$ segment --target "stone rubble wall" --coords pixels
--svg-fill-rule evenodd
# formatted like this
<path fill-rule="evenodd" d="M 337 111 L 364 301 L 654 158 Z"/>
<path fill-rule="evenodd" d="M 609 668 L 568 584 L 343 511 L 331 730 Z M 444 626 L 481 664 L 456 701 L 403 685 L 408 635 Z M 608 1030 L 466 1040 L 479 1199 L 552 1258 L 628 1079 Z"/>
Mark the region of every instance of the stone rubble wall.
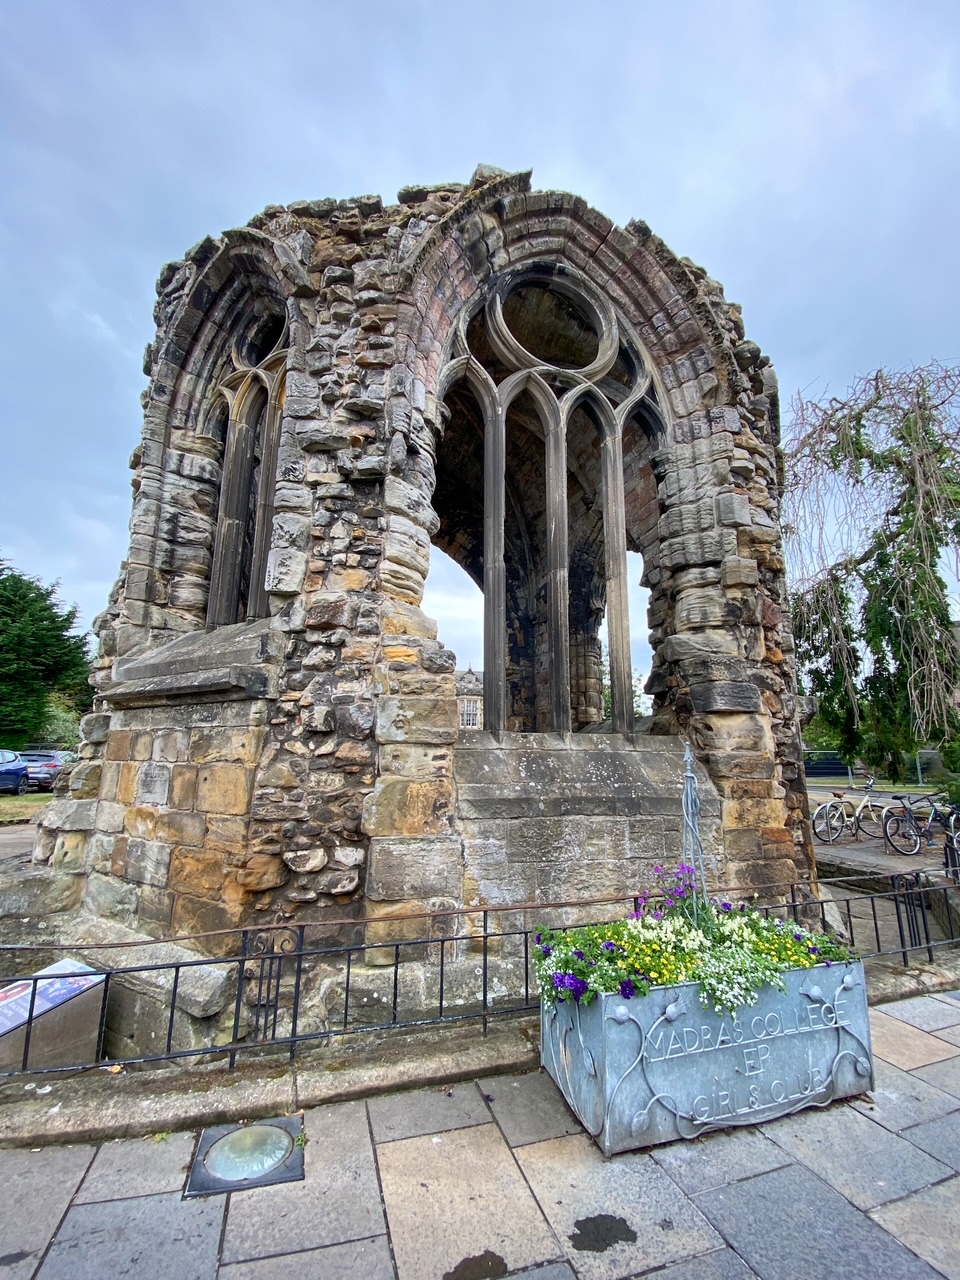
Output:
<path fill-rule="evenodd" d="M 70 794 L 45 816 L 34 858 L 67 875 L 85 876 L 85 908 L 154 935 L 262 921 L 374 918 L 366 938 L 387 937 L 392 917 L 454 902 L 462 890 L 464 817 L 458 812 L 454 768 L 458 719 L 453 656 L 420 606 L 438 519 L 433 507 L 441 374 L 455 326 L 495 273 L 536 259 L 563 259 L 605 292 L 647 345 L 669 423 L 658 439 L 637 441 L 626 459 L 629 545 L 643 553 L 649 588 L 656 732 L 689 734 L 720 799 L 720 861 L 726 878 L 750 887 L 812 874 L 778 515 L 776 379 L 718 284 L 688 260 L 679 260 L 640 222 L 621 230 L 573 195 L 530 192 L 529 176 L 480 169 L 472 184 L 405 189 L 387 209 L 376 196 L 270 206 L 245 228 L 203 241 L 158 281 L 157 339 L 146 351 L 145 431 L 135 453 L 130 552 L 107 609 L 98 621 L 97 708 L 88 719 Z M 123 692 L 122 668 L 203 631 L 223 452 L 201 409 L 224 373 L 234 329 L 253 304 L 286 315 L 289 348 L 268 575 L 273 650 L 261 662 L 263 689 L 209 676 L 237 666 L 217 657 L 217 630 L 197 671 Z M 594 714 L 594 657 L 578 655 L 576 694 Z M 367 874 L 368 861 L 385 866 L 382 843 L 419 875 Z"/>

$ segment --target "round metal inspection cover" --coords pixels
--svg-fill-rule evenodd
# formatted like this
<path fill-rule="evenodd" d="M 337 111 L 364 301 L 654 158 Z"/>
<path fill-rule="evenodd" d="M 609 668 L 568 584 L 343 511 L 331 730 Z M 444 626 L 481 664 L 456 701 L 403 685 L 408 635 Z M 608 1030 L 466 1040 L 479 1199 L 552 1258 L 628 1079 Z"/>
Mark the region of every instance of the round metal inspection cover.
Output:
<path fill-rule="evenodd" d="M 289 1181 L 302 1180 L 304 1176 L 303 1157 L 304 1141 L 301 1116 L 288 1116 L 253 1123 L 216 1126 L 201 1132 L 185 1191 L 185 1197 L 223 1193 Z"/>

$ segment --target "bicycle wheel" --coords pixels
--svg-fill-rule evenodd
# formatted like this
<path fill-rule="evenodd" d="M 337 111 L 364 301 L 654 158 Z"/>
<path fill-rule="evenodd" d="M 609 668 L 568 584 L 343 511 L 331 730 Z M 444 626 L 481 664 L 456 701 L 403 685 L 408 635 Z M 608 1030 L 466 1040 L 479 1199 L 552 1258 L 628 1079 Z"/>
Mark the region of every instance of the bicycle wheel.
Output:
<path fill-rule="evenodd" d="M 829 802 L 823 802 L 818 806 L 813 815 L 812 820 L 813 833 L 817 839 L 823 842 L 830 842 L 832 838 L 829 832 L 829 827 L 827 821 L 827 811 L 829 807 Z"/>
<path fill-rule="evenodd" d="M 905 855 L 914 855 L 920 850 L 920 832 L 909 814 L 889 813 L 884 821 L 883 831 L 885 840 L 896 852 Z"/>
<path fill-rule="evenodd" d="M 883 836 L 883 809 L 871 801 L 863 806 L 858 815 L 856 821 L 857 829 L 866 837 L 878 839 Z"/>
<path fill-rule="evenodd" d="M 819 840 L 826 843 L 834 843 L 843 833 L 846 821 L 846 816 L 842 803 L 834 800 L 822 803 L 815 812 L 813 819 L 813 827 L 814 833 Z"/>

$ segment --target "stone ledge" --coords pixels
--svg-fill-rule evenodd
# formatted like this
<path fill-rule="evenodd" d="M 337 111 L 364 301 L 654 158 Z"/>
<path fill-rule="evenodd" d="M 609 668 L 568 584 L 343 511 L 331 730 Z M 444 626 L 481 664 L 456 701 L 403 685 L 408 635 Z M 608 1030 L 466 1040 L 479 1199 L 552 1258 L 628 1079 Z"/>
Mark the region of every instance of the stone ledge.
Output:
<path fill-rule="evenodd" d="M 146 706 L 154 703 L 196 699 L 205 695 L 218 695 L 222 698 L 256 699 L 276 697 L 276 678 L 272 671 L 259 666 L 244 666 L 237 664 L 227 667 L 182 673 L 170 672 L 164 675 L 128 681 L 108 686 L 100 692 L 109 704 L 117 706 Z"/>
<path fill-rule="evenodd" d="M 276 1066 L 270 1056 L 241 1055 L 237 1071 L 229 1072 L 221 1065 L 108 1074 L 97 1071 L 67 1077 L 53 1073 L 0 1081 L 0 1145 L 7 1147 L 49 1145 L 133 1137 L 277 1115 L 333 1102 L 368 1097 L 398 1089 L 436 1086 L 484 1076 L 537 1069 L 539 1058 L 539 1018 L 535 1015 L 493 1023 L 486 1038 L 477 1026 L 394 1034 L 389 1040 L 373 1034 L 352 1051 L 339 1044 L 308 1052 L 294 1067 Z M 23 1088 L 30 1081 L 53 1090 L 41 1098 Z"/>
<path fill-rule="evenodd" d="M 171 966 L 181 964 L 177 985 L 176 1008 L 193 1017 L 208 1018 L 220 1012 L 235 998 L 238 963 L 223 964 L 213 963 L 198 953 L 171 942 L 158 942 L 116 923 L 97 917 L 81 915 L 68 923 L 62 931 L 60 941 L 71 947 L 84 962 L 94 967 L 115 970 L 153 965 Z M 163 968 L 153 971 L 121 974 L 117 979 L 168 1005 L 173 985 L 173 969 Z M 104 943 L 116 944 L 108 952 L 102 949 Z"/>
<path fill-rule="evenodd" d="M 646 754 L 679 756 L 682 762 L 684 747 L 680 737 L 642 733 L 630 735 L 602 732 L 594 733 L 583 731 L 568 735 L 556 733 L 505 733 L 498 739 L 490 731 L 482 730 L 460 730 L 456 742 L 457 755 L 466 750 L 492 750 L 522 752 L 571 752 L 594 751 L 607 753 L 636 752 Z"/>
<path fill-rule="evenodd" d="M 149 652 L 118 660 L 115 669 L 116 682 L 121 685 L 174 675 L 185 675 L 200 671 L 215 671 L 245 666 L 250 667 L 279 658 L 284 642 L 282 634 L 272 629 L 270 618 L 253 622 L 218 628 L 211 632 L 190 632 Z"/>

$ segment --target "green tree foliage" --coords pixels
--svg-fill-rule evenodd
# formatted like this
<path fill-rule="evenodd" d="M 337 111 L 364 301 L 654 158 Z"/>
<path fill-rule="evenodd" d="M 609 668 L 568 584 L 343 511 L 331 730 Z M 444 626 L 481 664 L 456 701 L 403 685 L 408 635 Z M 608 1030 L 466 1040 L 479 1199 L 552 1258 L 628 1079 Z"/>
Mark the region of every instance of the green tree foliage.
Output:
<path fill-rule="evenodd" d="M 86 706 L 78 707 L 76 698 L 72 698 L 67 694 L 55 691 L 48 696 L 45 717 L 39 736 L 44 743 L 54 744 L 59 748 L 75 750 L 80 742 L 80 720 L 82 712 L 86 710 Z"/>
<path fill-rule="evenodd" d="M 59 695 L 59 704 L 77 713 L 90 705 L 89 668 L 86 637 L 71 635 L 78 614 L 75 607 L 67 608 L 58 600 L 56 584 L 48 586 L 17 572 L 6 562 L 0 560 L 0 744 L 14 750 L 41 736 L 48 714 L 50 695 Z"/>
<path fill-rule="evenodd" d="M 797 401 L 785 446 L 787 473 L 784 507 L 787 546 L 794 588 L 793 613 L 801 690 L 818 696 L 821 725 L 835 735 L 842 758 L 859 758 L 897 780 L 903 775 L 903 756 L 925 742 L 946 743 L 958 732 L 957 691 L 960 686 L 960 652 L 951 619 L 944 571 L 960 569 L 960 368 L 934 364 L 898 373 L 880 371 L 857 382 L 844 400 Z"/>
<path fill-rule="evenodd" d="M 642 675 L 634 674 L 632 680 L 633 706 L 635 718 L 638 720 L 651 715 L 653 704 L 652 696 L 646 693 L 644 689 L 645 679 Z M 603 721 L 612 720 L 612 691 L 607 647 L 601 643 L 601 663 L 602 707 Z"/>

